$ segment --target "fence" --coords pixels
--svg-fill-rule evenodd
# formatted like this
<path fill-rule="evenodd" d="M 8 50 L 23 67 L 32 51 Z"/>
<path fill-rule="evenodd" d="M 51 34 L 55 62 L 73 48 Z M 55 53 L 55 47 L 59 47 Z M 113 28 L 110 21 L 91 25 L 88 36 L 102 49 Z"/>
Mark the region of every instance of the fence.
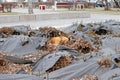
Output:
<path fill-rule="evenodd" d="M 18 22 L 33 21 L 38 21 L 49 20 L 53 20 L 57 19 L 55 20 L 60 19 L 68 19 L 83 18 L 89 18 L 90 16 L 90 14 L 86 12 L 65 12 L 63 13 L 62 11 L 61 13 L 57 13 L 45 14 L 34 14 L 28 15 L 30 14 L 24 15 L 14 15 L 4 16 L 0 16 L 0 23 L 7 23 Z"/>

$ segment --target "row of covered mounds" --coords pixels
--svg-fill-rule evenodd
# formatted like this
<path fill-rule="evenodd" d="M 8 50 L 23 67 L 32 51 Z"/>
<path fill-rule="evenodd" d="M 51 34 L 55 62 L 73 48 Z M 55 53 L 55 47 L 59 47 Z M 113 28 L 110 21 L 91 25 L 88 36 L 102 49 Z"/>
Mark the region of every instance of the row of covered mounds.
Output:
<path fill-rule="evenodd" d="M 3 74 L 14 74 L 19 70 L 26 67 L 26 65 L 31 64 L 37 60 L 38 59 L 40 58 L 37 57 L 39 52 L 37 49 L 37 48 L 40 44 L 41 46 L 45 44 L 46 39 L 42 37 L 36 37 L 35 32 L 37 32 L 36 30 L 32 30 L 29 26 L 19 25 L 21 26 L 4 27 L 0 28 L 0 49 L 1 53 L 0 56 L 3 56 L 0 59 L 0 73 Z"/>
<path fill-rule="evenodd" d="M 28 26 L 24 29 L 26 29 L 25 33 L 24 32 L 21 27 L 16 27 L 16 29 L 19 29 L 20 35 L 12 34 L 6 37 L 2 38 L 0 38 L 0 49 L 8 54 L 6 55 L 5 53 L 5 57 L 1 62 L 0 64 L 5 61 L 11 62 L 15 64 L 22 65 L 24 66 L 20 66 L 18 67 L 23 68 L 16 73 L 19 74 L 27 74 L 39 76 L 43 73 L 49 73 L 50 78 L 57 79 L 65 80 L 78 79 L 86 79 L 91 80 L 95 79 L 96 80 L 102 78 L 100 77 L 105 75 L 102 75 L 112 69 L 113 70 L 119 67 L 120 60 L 120 56 L 115 53 L 120 53 L 119 48 L 119 31 L 120 23 L 115 21 L 107 21 L 103 23 L 98 23 L 80 24 L 76 24 L 69 27 L 64 28 L 60 29 L 61 30 L 55 28 L 49 27 L 42 27 L 38 29 L 33 30 Z M 83 75 L 89 74 L 89 73 L 94 75 L 89 75 L 85 76 Z M 114 55 L 118 55 L 115 58 Z M 5 33 L 3 34 L 7 34 L 9 33 Z M 10 55 L 12 54 L 13 56 Z"/>
<path fill-rule="evenodd" d="M 3 38 L 8 37 L 12 35 L 21 35 L 21 34 L 25 35 L 29 35 L 29 31 L 31 31 L 31 28 L 29 26 L 19 25 L 21 26 L 18 26 L 6 27 L 7 26 L 0 28 L 0 36 Z"/>

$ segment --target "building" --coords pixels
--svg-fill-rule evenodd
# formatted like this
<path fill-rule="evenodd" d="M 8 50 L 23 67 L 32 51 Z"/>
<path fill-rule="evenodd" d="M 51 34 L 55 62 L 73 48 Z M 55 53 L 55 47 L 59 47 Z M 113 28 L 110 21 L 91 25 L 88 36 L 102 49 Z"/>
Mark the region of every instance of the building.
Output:
<path fill-rule="evenodd" d="M 28 2 L 28 0 L 0 0 L 0 2 Z M 31 0 L 34 2 L 38 2 L 40 0 Z"/>

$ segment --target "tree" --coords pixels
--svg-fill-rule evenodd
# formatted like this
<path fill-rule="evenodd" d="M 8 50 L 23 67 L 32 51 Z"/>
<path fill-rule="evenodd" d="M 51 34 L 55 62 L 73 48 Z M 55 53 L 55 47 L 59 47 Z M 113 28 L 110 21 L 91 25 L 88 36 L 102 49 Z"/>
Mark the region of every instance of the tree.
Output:
<path fill-rule="evenodd" d="M 28 12 L 29 14 L 33 14 L 33 11 L 32 0 L 28 0 Z"/>
<path fill-rule="evenodd" d="M 115 3 L 117 8 L 120 8 L 119 1 L 118 0 L 114 0 Z"/>
<path fill-rule="evenodd" d="M 110 10 L 110 6 L 109 5 L 108 0 L 105 0 L 105 10 Z"/>

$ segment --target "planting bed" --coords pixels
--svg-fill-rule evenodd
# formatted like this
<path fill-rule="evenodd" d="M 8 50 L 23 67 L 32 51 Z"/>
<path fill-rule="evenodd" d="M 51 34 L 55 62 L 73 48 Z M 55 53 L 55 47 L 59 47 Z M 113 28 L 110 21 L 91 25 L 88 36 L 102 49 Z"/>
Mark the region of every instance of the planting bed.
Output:
<path fill-rule="evenodd" d="M 28 26 L 23 26 L 25 25 L 18 26 L 4 27 L 0 28 L 0 74 L 0 80 L 9 80 L 7 79 L 16 80 L 43 80 L 47 79 L 54 80 L 119 80 L 120 78 L 120 26 L 120 22 L 119 22 L 111 20 L 105 22 L 99 23 L 77 24 L 72 25 L 64 28 L 58 29 L 50 27 L 44 27 L 37 29 L 32 29 Z"/>

